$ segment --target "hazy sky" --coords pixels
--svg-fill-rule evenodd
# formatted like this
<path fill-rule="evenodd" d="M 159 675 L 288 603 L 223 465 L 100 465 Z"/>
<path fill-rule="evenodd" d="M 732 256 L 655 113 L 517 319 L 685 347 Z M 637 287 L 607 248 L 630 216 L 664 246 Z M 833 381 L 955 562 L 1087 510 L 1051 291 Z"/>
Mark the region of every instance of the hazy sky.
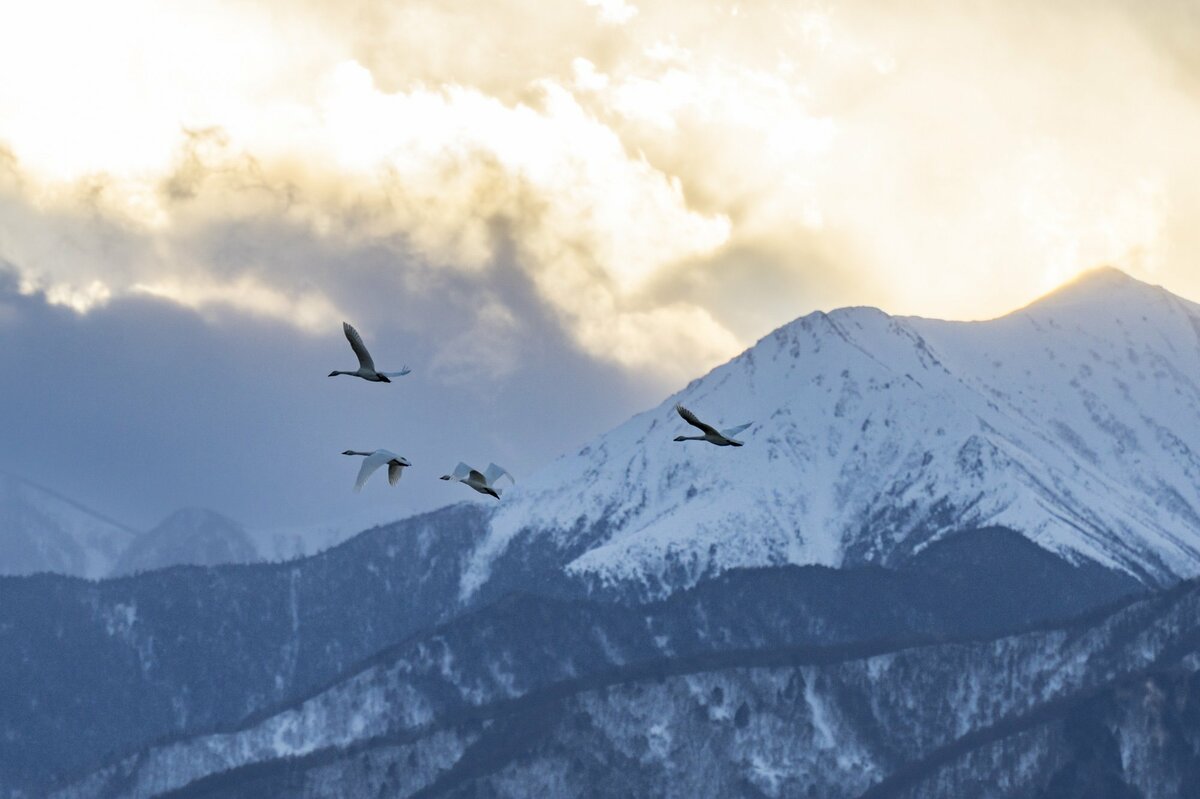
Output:
<path fill-rule="evenodd" d="M 867 303 L 895 312 L 974 319 L 1007 312 L 1085 268 L 1108 262 L 1186 296 L 1200 297 L 1200 54 L 1200 7 L 1186 0 L 976 0 L 972 2 L 628 2 L 621 0 L 162 2 L 114 0 L 102 4 L 48 1 L 6 10 L 0 38 L 0 174 L 0 468 L 41 481 L 140 527 L 182 504 L 211 506 L 253 525 L 321 521 L 361 510 L 387 517 L 461 498 L 463 491 L 432 479 L 461 459 L 504 462 L 520 476 L 739 351 L 772 328 L 813 309 Z M 348 493 L 356 465 L 337 451 L 381 446 L 403 451 L 417 466 L 397 489 Z M 389 387 L 324 375 L 354 363 L 339 330 L 343 318 L 360 327 L 382 365 L 410 364 L 414 374 Z"/>

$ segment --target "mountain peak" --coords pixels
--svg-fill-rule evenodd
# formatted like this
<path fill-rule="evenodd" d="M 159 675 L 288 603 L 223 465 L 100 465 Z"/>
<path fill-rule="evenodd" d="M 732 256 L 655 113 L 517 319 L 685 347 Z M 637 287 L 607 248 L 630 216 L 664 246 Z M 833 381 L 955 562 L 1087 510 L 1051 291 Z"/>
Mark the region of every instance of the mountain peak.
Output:
<path fill-rule="evenodd" d="M 205 565 L 253 561 L 258 559 L 257 550 L 240 524 L 214 511 L 198 508 L 185 508 L 174 512 L 153 529 L 135 539 L 122 554 L 113 574 L 126 574 L 182 564 Z"/>
<path fill-rule="evenodd" d="M 500 559 L 545 558 L 548 545 L 568 558 L 563 571 L 600 585 L 628 583 L 656 597 L 727 569 L 791 564 L 832 566 L 898 563 L 942 537 L 973 527 L 1004 527 L 1072 560 L 1125 571 L 1153 585 L 1200 574 L 1200 488 L 1191 472 L 1200 453 L 1199 308 L 1111 267 L 1089 271 L 1020 312 L 989 322 L 959 322 L 893 317 L 870 307 L 811 314 L 773 332 L 747 351 L 574 454 L 528 478 L 497 509 L 461 583 L 464 598 L 480 588 Z M 673 409 L 678 401 L 717 427 L 753 422 L 742 447 L 727 452 L 672 441 L 686 426 Z"/>
<path fill-rule="evenodd" d="M 134 531 L 51 490 L 0 470 L 0 574 L 27 574 L 48 571 L 96 579 L 108 574 L 123 549 L 137 536 Z"/>
<path fill-rule="evenodd" d="M 1119 268 L 1109 265 L 1105 265 L 1085 270 L 1064 284 L 1060 290 L 1093 285 L 1108 286 L 1150 285 L 1133 277 Z"/>
<path fill-rule="evenodd" d="M 1054 310 L 1085 306 L 1126 305 L 1131 302 L 1157 301 L 1175 296 L 1161 286 L 1144 282 L 1115 267 L 1104 266 L 1085 271 L 1022 309 L 1017 313 L 1038 310 Z"/>
<path fill-rule="evenodd" d="M 157 527 L 169 527 L 187 529 L 198 529 L 213 524 L 234 528 L 241 526 L 229 518 L 215 511 L 209 509 L 196 507 L 185 507 L 177 510 L 168 515 Z"/>

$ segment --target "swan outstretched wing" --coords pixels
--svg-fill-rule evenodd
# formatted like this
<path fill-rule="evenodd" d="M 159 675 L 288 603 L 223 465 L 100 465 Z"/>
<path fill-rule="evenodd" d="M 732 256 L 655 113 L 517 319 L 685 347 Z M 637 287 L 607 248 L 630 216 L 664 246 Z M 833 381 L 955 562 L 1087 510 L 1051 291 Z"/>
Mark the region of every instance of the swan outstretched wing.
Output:
<path fill-rule="evenodd" d="M 412 371 L 405 365 L 400 371 L 394 372 L 380 372 L 379 374 L 389 377 L 397 377 L 407 375 Z"/>
<path fill-rule="evenodd" d="M 359 361 L 361 368 L 375 371 L 373 360 L 365 346 L 357 330 L 350 323 L 343 322 L 343 328 L 345 335 L 349 342 Z"/>
<path fill-rule="evenodd" d="M 389 461 L 388 475 L 389 485 L 395 485 L 401 477 L 404 466 L 405 465 L 394 459 Z"/>
<path fill-rule="evenodd" d="M 703 432 L 712 435 L 720 435 L 719 431 L 707 424 L 699 420 L 691 411 L 679 404 L 676 404 L 675 408 L 679 415 L 689 424 L 699 429 Z"/>
<path fill-rule="evenodd" d="M 367 480 L 374 472 L 393 457 L 389 452 L 378 450 L 364 458 L 358 474 L 355 486 L 355 491 L 360 491 Z"/>
<path fill-rule="evenodd" d="M 474 470 L 467 464 L 463 462 L 459 462 L 451 475 L 452 478 L 461 482 L 469 477 L 469 476 Z"/>
<path fill-rule="evenodd" d="M 515 484 L 515 480 L 510 473 L 502 467 L 494 463 L 490 463 L 483 474 L 489 486 L 494 486 L 497 480 L 501 477 L 506 477 Z"/>
<path fill-rule="evenodd" d="M 730 439 L 750 427 L 754 422 L 750 422 L 728 429 L 720 431 L 721 435 L 728 439 Z"/>

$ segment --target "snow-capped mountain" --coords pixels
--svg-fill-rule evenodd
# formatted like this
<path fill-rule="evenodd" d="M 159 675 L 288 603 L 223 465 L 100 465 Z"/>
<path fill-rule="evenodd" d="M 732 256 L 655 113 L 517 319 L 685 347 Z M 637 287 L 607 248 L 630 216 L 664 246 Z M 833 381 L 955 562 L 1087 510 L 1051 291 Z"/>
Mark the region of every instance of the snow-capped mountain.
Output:
<path fill-rule="evenodd" d="M 197 565 L 289 560 L 318 553 L 380 523 L 378 517 L 345 518 L 337 523 L 250 529 L 212 510 L 182 509 L 171 514 L 151 530 L 141 533 L 48 489 L 0 471 L 0 575 L 24 575 L 42 572 L 97 579 L 182 564 Z"/>
<path fill-rule="evenodd" d="M 49 490 L 13 476 L 0 473 L 0 575 L 19 575 L 43 572 L 52 572 L 95 579 L 108 574 L 122 552 L 137 535 L 134 531 Z"/>
<path fill-rule="evenodd" d="M 247 563 L 258 560 L 258 554 L 247 532 L 236 522 L 211 510 L 190 508 L 175 511 L 151 530 L 138 536 L 122 553 L 113 571 L 112 575 L 127 574 L 178 565 L 213 565 L 229 563 Z"/>
<path fill-rule="evenodd" d="M 1107 268 L 1091 272 L 1030 306 L 990 322 L 951 322 L 891 316 L 868 307 L 808 315 L 773 332 L 749 350 L 570 456 L 565 456 L 506 494 L 461 583 L 463 599 L 486 584 L 499 558 L 550 547 L 566 557 L 565 571 L 598 584 L 632 584 L 659 595 L 732 567 L 796 564 L 892 563 L 954 531 L 991 525 L 1011 528 L 1076 563 L 1088 559 L 1154 584 L 1200 573 L 1200 306 Z M 678 401 L 720 428 L 754 420 L 739 449 L 671 441 L 677 433 L 692 432 L 672 410 Z"/>
<path fill-rule="evenodd" d="M 303 789 L 315 795 L 465 795 L 472 780 L 487 795 L 591 795 L 602 775 L 626 775 L 614 794 L 729 795 L 748 783 L 766 795 L 974 795 L 964 780 L 1003 785 L 996 796 L 1097 796 L 1054 791 L 1071 760 L 1057 736 L 1073 739 L 1078 709 L 1102 695 L 1126 708 L 1125 687 L 1158 669 L 1195 671 L 1197 583 L 1187 583 L 1115 612 L 1111 603 L 1200 570 L 1200 415 L 1200 307 L 1107 269 L 1094 273 L 1019 312 L 985 323 L 956 323 L 892 317 L 870 308 L 814 314 L 781 328 L 736 359 L 492 501 L 467 502 L 373 529 L 316 556 L 287 563 L 161 571 L 96 584 L 54 577 L 0 581 L 0 649 L 20 647 L 25 656 L 0 662 L 0 794 L 70 796 L 261 796 Z M 673 442 L 687 427 L 672 410 L 678 400 L 721 428 L 753 420 L 742 449 Z M 1191 749 L 1170 744 L 1161 768 L 1120 778 L 1161 785 Z M 1133 715 L 1122 740 L 1137 748 L 1161 740 Z M 887 791 L 928 778 L 939 793 Z M 681 752 L 670 740 L 724 742 Z M 91 667 L 72 668 L 83 652 Z"/>

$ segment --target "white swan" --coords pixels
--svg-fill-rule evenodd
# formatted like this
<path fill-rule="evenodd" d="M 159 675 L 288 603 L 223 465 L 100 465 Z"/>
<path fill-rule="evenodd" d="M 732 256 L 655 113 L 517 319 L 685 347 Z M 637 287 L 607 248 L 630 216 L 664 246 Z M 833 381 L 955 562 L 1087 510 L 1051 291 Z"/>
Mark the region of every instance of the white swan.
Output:
<path fill-rule="evenodd" d="M 750 426 L 752 422 L 721 431 L 699 420 L 692 412 L 681 405 L 676 403 L 675 409 L 686 422 L 702 431 L 705 435 L 699 436 L 678 436 L 673 440 L 677 442 L 693 440 L 705 441 L 718 446 L 731 446 L 740 447 L 744 444 L 732 438 Z"/>
<path fill-rule="evenodd" d="M 502 492 L 495 484 L 499 478 L 506 477 L 515 485 L 515 478 L 503 468 L 491 462 L 483 474 L 467 464 L 460 462 L 452 474 L 441 476 L 441 480 L 453 480 L 463 483 L 476 491 L 499 499 Z"/>
<path fill-rule="evenodd" d="M 372 358 L 355 328 L 348 323 L 343 322 L 343 331 L 358 359 L 360 365 L 358 369 L 353 371 L 332 371 L 328 376 L 347 375 L 356 376 L 372 382 L 391 383 L 390 377 L 409 375 L 410 371 L 406 366 L 397 372 L 380 372 L 376 370 Z"/>
<path fill-rule="evenodd" d="M 386 463 L 388 467 L 388 480 L 390 485 L 395 485 L 401 476 L 403 468 L 411 466 L 410 462 L 405 458 L 385 449 L 378 449 L 371 452 L 363 452 L 347 450 L 341 454 L 351 456 L 361 456 L 365 458 L 360 468 L 356 481 L 354 491 L 360 491 L 367 480 L 376 470 Z"/>

